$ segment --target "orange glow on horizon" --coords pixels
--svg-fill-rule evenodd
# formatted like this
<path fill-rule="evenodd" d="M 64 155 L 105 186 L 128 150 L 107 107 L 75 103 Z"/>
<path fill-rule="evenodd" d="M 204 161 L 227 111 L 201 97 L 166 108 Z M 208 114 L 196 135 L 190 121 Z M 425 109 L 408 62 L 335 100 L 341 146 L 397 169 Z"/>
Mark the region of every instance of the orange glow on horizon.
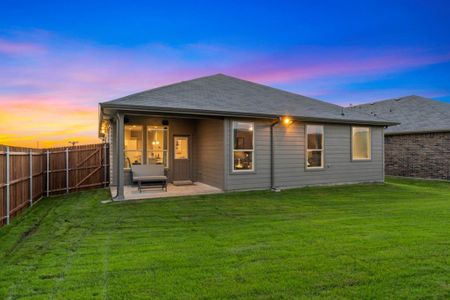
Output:
<path fill-rule="evenodd" d="M 78 144 L 87 144 L 101 142 L 97 136 L 98 118 L 97 108 L 73 106 L 62 104 L 22 102 L 20 102 L 13 102 L 6 105 L 0 110 L 0 144 L 25 147 L 42 148 L 60 146 L 68 146 L 70 141 L 78 141 Z"/>

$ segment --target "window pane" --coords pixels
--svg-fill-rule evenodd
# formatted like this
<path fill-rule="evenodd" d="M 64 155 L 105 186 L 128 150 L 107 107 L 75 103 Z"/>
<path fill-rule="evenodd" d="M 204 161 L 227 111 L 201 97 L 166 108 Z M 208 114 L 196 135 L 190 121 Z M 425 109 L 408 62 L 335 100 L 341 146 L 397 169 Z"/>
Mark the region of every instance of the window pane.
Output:
<path fill-rule="evenodd" d="M 130 167 L 130 163 L 133 164 L 142 164 L 143 140 L 143 126 L 137 125 L 126 125 L 125 128 L 124 146 L 125 156 L 125 167 L 128 168 Z"/>
<path fill-rule="evenodd" d="M 125 151 L 132 150 L 132 151 L 137 150 L 141 150 L 142 152 L 143 144 L 143 128 L 142 126 L 132 125 L 126 125 L 125 128 Z"/>
<path fill-rule="evenodd" d="M 234 159 L 233 157 L 234 162 L 233 167 L 234 165 L 234 170 L 252 170 L 253 168 L 253 152 L 251 151 L 233 151 Z"/>
<path fill-rule="evenodd" d="M 148 151 L 147 162 L 147 164 L 162 164 L 166 166 L 167 166 L 167 154 L 166 156 L 167 151 Z"/>
<path fill-rule="evenodd" d="M 353 127 L 352 130 L 352 151 L 353 159 L 370 159 L 370 129 L 366 127 Z"/>
<path fill-rule="evenodd" d="M 166 145 L 165 138 L 166 134 L 165 133 L 166 130 L 161 129 L 151 127 L 153 128 L 148 128 L 147 141 L 147 146 L 149 150 L 161 150 L 165 149 L 165 143 Z"/>
<path fill-rule="evenodd" d="M 125 166 L 126 168 L 130 168 L 130 163 L 134 165 L 138 165 L 142 164 L 142 151 L 125 151 Z"/>
<path fill-rule="evenodd" d="M 234 132 L 234 149 L 246 149 L 248 150 L 253 149 L 253 123 L 238 122 L 234 122 L 233 124 Z"/>
<path fill-rule="evenodd" d="M 175 137 L 174 140 L 175 155 L 175 159 L 188 159 L 189 157 L 189 144 L 188 137 Z"/>
<path fill-rule="evenodd" d="M 307 154 L 307 167 L 309 168 L 318 167 L 322 167 L 322 151 L 308 151 Z"/>
<path fill-rule="evenodd" d="M 167 127 L 159 126 L 149 126 L 147 130 L 147 164 L 162 164 L 167 167 L 168 165 L 167 154 L 168 136 L 168 132 Z"/>
<path fill-rule="evenodd" d="M 323 126 L 319 125 L 307 125 L 307 149 L 323 149 L 322 141 L 323 133 Z"/>

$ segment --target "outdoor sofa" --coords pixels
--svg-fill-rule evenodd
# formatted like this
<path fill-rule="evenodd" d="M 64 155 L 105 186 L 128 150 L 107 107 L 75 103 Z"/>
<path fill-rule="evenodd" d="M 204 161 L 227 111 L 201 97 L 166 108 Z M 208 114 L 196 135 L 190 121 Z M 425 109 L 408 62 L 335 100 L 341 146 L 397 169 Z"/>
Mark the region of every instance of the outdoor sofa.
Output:
<path fill-rule="evenodd" d="M 132 182 L 138 184 L 139 192 L 142 192 L 142 189 L 150 187 L 159 186 L 164 190 L 167 191 L 167 176 L 165 176 L 165 170 L 164 165 L 153 164 L 139 165 L 135 165 L 131 164 L 131 170 Z"/>

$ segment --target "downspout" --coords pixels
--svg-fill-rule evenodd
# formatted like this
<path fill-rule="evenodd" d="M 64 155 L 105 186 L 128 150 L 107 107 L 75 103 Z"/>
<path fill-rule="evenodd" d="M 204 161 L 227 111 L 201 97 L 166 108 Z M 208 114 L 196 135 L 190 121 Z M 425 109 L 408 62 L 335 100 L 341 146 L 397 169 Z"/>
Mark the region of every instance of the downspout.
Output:
<path fill-rule="evenodd" d="M 273 131 L 274 127 L 280 122 L 280 118 L 277 118 L 277 120 L 271 124 L 270 129 L 270 189 L 273 191 L 279 191 L 279 189 L 275 187 L 274 180 L 274 150 Z"/>

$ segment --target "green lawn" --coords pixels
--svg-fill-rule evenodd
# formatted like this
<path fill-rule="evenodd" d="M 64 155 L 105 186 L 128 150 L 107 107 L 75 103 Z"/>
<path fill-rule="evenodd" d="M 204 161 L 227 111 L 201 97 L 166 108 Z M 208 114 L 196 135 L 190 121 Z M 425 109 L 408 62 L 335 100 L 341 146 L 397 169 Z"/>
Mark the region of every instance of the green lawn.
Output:
<path fill-rule="evenodd" d="M 43 200 L 14 221 L 13 225 L 0 229 L 0 298 L 52 298 L 69 299 L 92 298 L 156 298 L 181 299 L 204 298 L 255 298 L 280 299 L 320 297 L 333 298 L 450 298 L 450 183 L 400 179 L 390 179 L 386 185 L 361 185 L 297 189 L 276 193 L 264 191 L 226 194 L 184 198 L 101 204 L 100 201 L 108 198 L 108 192 L 103 189 L 84 192 Z"/>

